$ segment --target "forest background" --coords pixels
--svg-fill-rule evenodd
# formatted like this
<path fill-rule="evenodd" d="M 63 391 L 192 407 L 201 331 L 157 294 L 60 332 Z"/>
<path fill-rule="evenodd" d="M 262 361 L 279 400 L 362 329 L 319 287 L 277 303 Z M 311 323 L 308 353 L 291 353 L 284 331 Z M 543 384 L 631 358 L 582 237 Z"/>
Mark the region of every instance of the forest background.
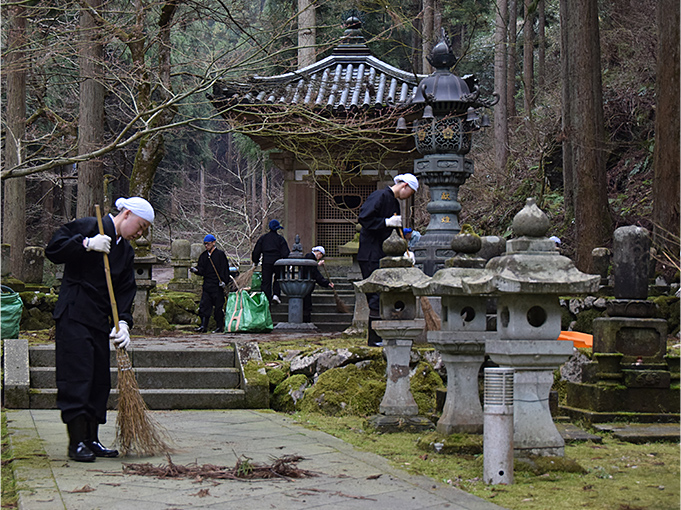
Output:
<path fill-rule="evenodd" d="M 60 224 L 79 216 L 94 215 L 94 204 L 101 203 L 107 210 L 118 196 L 140 195 L 151 199 L 159 216 L 153 228 L 153 252 L 166 258 L 173 238 L 200 241 L 205 232 L 215 233 L 230 256 L 247 261 L 252 245 L 270 219 L 279 216 L 283 207 L 283 176 L 256 144 L 222 119 L 207 98 L 216 82 L 245 81 L 252 75 L 269 76 L 289 71 L 328 55 L 343 34 L 343 21 L 351 14 L 359 15 L 372 54 L 402 69 L 429 74 L 432 70 L 425 59 L 442 27 L 450 35 L 458 61 L 452 70 L 456 75 L 476 74 L 486 96 L 499 92 L 500 102 L 492 109 L 494 128 L 476 133 L 470 157 L 475 161 L 475 174 L 460 188 L 461 223 L 469 223 L 478 234 L 511 236 L 510 223 L 528 196 L 534 196 L 551 219 L 551 234 L 561 237 L 563 252 L 574 257 L 581 270 L 590 270 L 591 248 L 610 245 L 614 228 L 635 223 L 653 231 L 659 270 L 670 280 L 679 268 L 679 4 L 673 0 L 455 0 L 278 2 L 271 0 L 159 0 L 83 0 L 77 1 L 30 0 L 2 3 L 2 242 L 17 246 L 44 246 Z M 416 195 L 415 229 L 428 225 L 426 189 Z M 11 273 L 19 278 L 22 271 L 21 251 L 12 249 Z"/>

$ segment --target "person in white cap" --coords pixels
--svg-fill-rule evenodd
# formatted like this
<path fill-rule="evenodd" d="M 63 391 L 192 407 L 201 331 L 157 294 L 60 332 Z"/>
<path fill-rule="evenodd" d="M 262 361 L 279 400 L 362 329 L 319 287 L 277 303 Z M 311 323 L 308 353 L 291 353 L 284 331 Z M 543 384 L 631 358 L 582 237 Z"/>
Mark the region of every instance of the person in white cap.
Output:
<path fill-rule="evenodd" d="M 132 305 L 136 291 L 135 275 L 133 267 L 134 251 L 129 241 L 139 238 L 154 221 L 154 210 L 147 200 L 139 197 L 117 199 L 115 203 L 120 212 L 115 217 L 109 214 L 102 219 L 104 234 L 99 233 L 97 218 L 89 217 L 78 219 L 64 225 L 54 234 L 45 251 L 47 258 L 56 264 L 64 264 L 63 278 L 53 316 L 56 321 L 56 362 L 57 404 L 69 435 L 68 457 L 78 462 L 92 462 L 98 457 L 118 457 L 118 451 L 104 447 L 98 439 L 98 426 L 106 422 L 106 410 L 111 386 L 110 377 L 110 339 L 117 348 L 127 348 L 130 342 L 129 329 L 133 327 Z M 118 331 L 112 323 L 112 308 L 107 285 L 103 254 L 108 254 L 110 271 L 119 318 Z"/>
<path fill-rule="evenodd" d="M 323 246 L 315 246 L 311 251 L 304 256 L 304 258 L 317 261 L 318 267 L 313 268 L 311 271 L 311 276 L 319 286 L 329 288 L 333 288 L 334 284 L 324 277 L 317 268 L 324 265 L 325 250 Z M 303 301 L 303 323 L 311 322 L 312 304 L 312 294 L 314 290 L 314 285 L 309 293 L 304 296 Z"/>
<path fill-rule="evenodd" d="M 360 209 L 358 220 L 362 227 L 360 232 L 359 247 L 357 258 L 363 278 L 368 278 L 379 266 L 379 260 L 385 256 L 381 245 L 390 235 L 395 228 L 402 228 L 402 218 L 400 214 L 400 205 L 398 200 L 404 200 L 410 197 L 418 190 L 419 184 L 417 178 L 413 175 L 408 173 L 399 175 L 394 178 L 394 185 L 376 191 L 370 194 Z M 373 346 L 382 345 L 382 339 L 375 332 L 372 327 L 372 321 L 380 320 L 379 305 L 379 295 L 375 293 L 366 293 L 369 309 L 369 328 L 368 345 Z"/>

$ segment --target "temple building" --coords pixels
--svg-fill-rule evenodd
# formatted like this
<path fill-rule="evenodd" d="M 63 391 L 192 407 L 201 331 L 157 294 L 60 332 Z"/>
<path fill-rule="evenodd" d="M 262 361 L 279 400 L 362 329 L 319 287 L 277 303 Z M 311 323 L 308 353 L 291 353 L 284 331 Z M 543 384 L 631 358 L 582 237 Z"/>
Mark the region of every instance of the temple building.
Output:
<path fill-rule="evenodd" d="M 250 137 L 264 150 L 271 150 L 270 159 L 284 174 L 284 215 L 280 218 L 288 243 L 292 246 L 295 235 L 299 233 L 305 250 L 320 244 L 326 248 L 328 258 L 340 256 L 338 247 L 353 239 L 360 207 L 370 193 L 392 182 L 392 177 L 400 173 L 413 172 L 414 160 L 421 156 L 416 152 L 413 132 L 406 130 L 407 123 L 421 115 L 424 104 L 410 104 L 419 83 L 425 76 L 401 70 L 375 57 L 367 46 L 359 19 L 352 17 L 346 21 L 345 35 L 330 55 L 309 66 L 282 75 L 265 77 L 251 76 L 245 83 L 221 82 L 215 86 L 209 98 L 225 119 L 238 131 Z M 413 201 L 404 205 L 408 225 Z"/>

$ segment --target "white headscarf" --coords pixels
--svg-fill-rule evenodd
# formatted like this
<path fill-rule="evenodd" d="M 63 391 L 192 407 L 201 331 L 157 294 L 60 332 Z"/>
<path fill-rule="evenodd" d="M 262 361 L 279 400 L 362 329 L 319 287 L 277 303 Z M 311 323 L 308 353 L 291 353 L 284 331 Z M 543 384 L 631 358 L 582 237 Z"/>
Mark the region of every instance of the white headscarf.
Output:
<path fill-rule="evenodd" d="M 146 200 L 140 197 L 122 198 L 122 197 L 116 200 L 115 205 L 118 210 L 127 209 L 131 211 L 132 213 L 149 222 L 149 223 L 153 223 L 155 215 L 154 210 L 150 203 Z"/>
<path fill-rule="evenodd" d="M 325 255 L 325 250 L 323 246 L 317 246 L 313 248 L 312 249 L 313 253 L 315 251 L 319 252 L 323 255 Z"/>
<path fill-rule="evenodd" d="M 399 182 L 406 182 L 414 191 L 418 191 L 419 184 L 417 179 L 412 173 L 408 173 L 397 175 L 394 179 L 395 185 Z"/>

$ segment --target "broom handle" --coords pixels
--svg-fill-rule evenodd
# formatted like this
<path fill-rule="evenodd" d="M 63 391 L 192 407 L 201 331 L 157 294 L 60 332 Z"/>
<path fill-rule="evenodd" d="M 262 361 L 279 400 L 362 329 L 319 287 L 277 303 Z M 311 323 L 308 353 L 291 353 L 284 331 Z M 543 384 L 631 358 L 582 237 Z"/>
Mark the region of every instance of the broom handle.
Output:
<path fill-rule="evenodd" d="M 408 248 L 408 243 L 406 239 L 404 236 L 403 228 L 399 227 L 401 228 L 398 229 L 401 237 L 405 242 L 407 242 L 407 246 L 406 251 L 407 255 L 411 254 Z M 394 214 L 395 216 L 398 214 Z"/>
<path fill-rule="evenodd" d="M 106 279 L 112 310 L 114 324 L 117 332 L 119 331 L 119 320 L 117 306 L 111 276 L 110 265 L 108 255 L 107 253 L 103 253 Z M 99 203 L 95 207 L 98 226 L 100 235 L 105 235 L 103 225 Z"/>

